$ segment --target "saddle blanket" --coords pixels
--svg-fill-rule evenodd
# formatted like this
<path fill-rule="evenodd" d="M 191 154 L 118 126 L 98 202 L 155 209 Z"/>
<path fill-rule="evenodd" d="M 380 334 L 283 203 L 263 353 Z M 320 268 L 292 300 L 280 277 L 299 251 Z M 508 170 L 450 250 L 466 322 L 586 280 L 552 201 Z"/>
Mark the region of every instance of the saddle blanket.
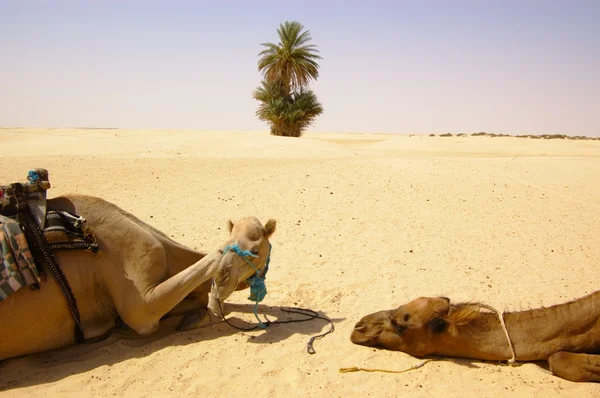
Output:
<path fill-rule="evenodd" d="M 3 300 L 23 287 L 36 284 L 42 282 L 24 233 L 16 221 L 4 216 L 0 216 L 0 253 L 2 257 L 0 265 L 0 300 Z"/>
<path fill-rule="evenodd" d="M 0 266 L 0 302 L 24 286 L 31 286 L 35 291 L 40 287 L 39 283 L 46 279 L 44 269 L 40 262 L 36 267 L 35 257 L 31 250 L 25 235 L 17 221 L 11 218 L 0 215 L 0 252 L 2 259 Z M 98 244 L 91 228 L 86 225 L 85 219 L 62 210 L 49 210 L 46 215 L 43 232 L 48 249 L 53 251 L 60 250 L 88 250 L 95 254 L 98 250 Z"/>

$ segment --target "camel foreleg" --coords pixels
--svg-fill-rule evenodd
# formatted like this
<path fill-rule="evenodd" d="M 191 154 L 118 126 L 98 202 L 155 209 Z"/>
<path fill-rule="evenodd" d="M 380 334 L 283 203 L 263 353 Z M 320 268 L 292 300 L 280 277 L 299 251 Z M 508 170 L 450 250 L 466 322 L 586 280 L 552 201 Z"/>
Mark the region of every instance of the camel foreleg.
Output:
<path fill-rule="evenodd" d="M 200 285 L 213 277 L 217 270 L 223 254 L 217 251 L 206 256 L 196 263 L 166 280 L 151 286 L 144 292 L 131 292 L 120 300 L 122 304 L 118 310 L 120 315 L 124 322 L 139 334 L 144 335 L 153 333 L 158 327 L 159 320 L 172 310 Z M 163 254 L 157 251 L 157 257 Z"/>
<path fill-rule="evenodd" d="M 572 353 L 563 351 L 559 351 L 551 356 L 548 360 L 551 372 L 555 375 L 570 381 L 579 382 L 600 382 L 600 355 Z"/>

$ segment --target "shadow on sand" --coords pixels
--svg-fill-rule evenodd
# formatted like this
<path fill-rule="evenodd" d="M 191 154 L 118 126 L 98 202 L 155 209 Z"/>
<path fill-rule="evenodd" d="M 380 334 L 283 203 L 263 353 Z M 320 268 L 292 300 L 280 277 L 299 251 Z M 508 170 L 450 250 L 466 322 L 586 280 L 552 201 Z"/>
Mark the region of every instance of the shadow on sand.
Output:
<path fill-rule="evenodd" d="M 184 332 L 174 332 L 180 317 L 173 317 L 162 321 L 156 333 L 147 337 L 142 337 L 126 327 L 117 329 L 107 338 L 99 342 L 76 345 L 61 349 L 7 360 L 0 363 L 0 392 L 13 389 L 54 382 L 69 376 L 90 371 L 101 366 L 114 364 L 133 358 L 142 358 L 167 347 L 183 346 L 237 334 L 247 336 L 247 342 L 258 344 L 270 344 L 282 341 L 295 334 L 311 335 L 329 330 L 328 322 L 318 319 L 295 323 L 273 324 L 265 329 L 257 329 L 250 332 L 241 331 L 224 323 Z M 245 314 L 244 319 L 255 319 L 247 315 L 254 313 L 254 304 L 227 304 L 225 310 L 228 319 L 233 325 L 246 328 L 255 326 L 257 322 L 250 323 L 239 318 L 228 316 L 233 313 Z M 305 319 L 307 316 L 284 313 L 280 307 L 260 305 L 258 311 L 264 321 L 265 317 L 272 321 L 283 321 L 293 319 Z M 340 319 L 331 319 L 331 323 L 343 321 Z M 317 312 L 321 317 L 326 315 L 321 312 Z M 318 342 L 315 342 L 316 349 L 318 353 Z"/>
<path fill-rule="evenodd" d="M 346 318 L 328 318 L 324 313 L 295 307 L 275 307 L 259 305 L 258 310 L 259 315 L 262 322 L 268 321 L 272 323 L 265 329 L 255 329 L 265 331 L 258 335 L 252 334 L 248 334 L 247 342 L 258 344 L 271 344 L 284 340 L 294 334 L 310 334 L 319 333 L 323 338 L 327 334 L 334 332 L 334 324 L 341 322 Z M 230 304 L 225 312 L 229 327 L 250 328 L 254 328 L 258 325 L 255 318 L 254 323 L 250 324 L 237 318 L 228 316 L 230 312 L 253 313 L 254 309 L 254 305 L 244 304 Z M 302 310 L 303 313 L 294 313 L 286 312 L 286 310 Z M 321 318 L 310 317 L 307 312 L 312 312 Z M 315 351 L 312 353 L 316 353 L 317 349 L 311 346 Z M 307 344 L 312 340 L 307 338 Z"/>

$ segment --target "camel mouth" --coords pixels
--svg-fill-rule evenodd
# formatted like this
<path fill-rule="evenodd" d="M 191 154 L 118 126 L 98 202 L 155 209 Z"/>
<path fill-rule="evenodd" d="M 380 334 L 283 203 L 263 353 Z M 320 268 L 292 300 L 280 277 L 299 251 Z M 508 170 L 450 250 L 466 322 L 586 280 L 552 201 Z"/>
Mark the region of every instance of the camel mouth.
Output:
<path fill-rule="evenodd" d="M 350 339 L 352 343 L 360 345 L 372 347 L 378 344 L 379 335 L 382 333 L 384 325 L 390 322 L 391 310 L 383 310 L 365 316 L 356 323 L 351 334 Z"/>
<path fill-rule="evenodd" d="M 231 250 L 224 249 L 218 249 L 222 253 L 218 268 L 222 270 L 222 278 L 217 277 L 216 283 L 219 294 L 219 298 L 223 300 L 230 295 L 223 293 L 229 290 L 226 286 L 236 286 L 242 283 L 250 284 L 249 278 L 258 275 L 262 277 L 265 273 L 264 269 L 260 269 L 256 267 L 246 258 Z M 244 265 L 250 267 L 247 269 L 232 265 L 235 264 L 236 258 L 242 259 Z"/>
<path fill-rule="evenodd" d="M 353 330 L 350 337 L 350 341 L 354 344 L 365 346 L 373 346 L 373 338 L 371 338 L 367 336 L 363 333 L 359 331 L 355 330 Z"/>
<path fill-rule="evenodd" d="M 360 332 L 358 332 L 355 330 L 353 330 L 350 337 L 351 342 L 355 344 L 360 344 L 357 342 L 361 341 L 360 336 Z"/>
<path fill-rule="evenodd" d="M 364 322 L 360 321 L 356 323 L 350 337 L 351 342 L 358 345 L 368 346 L 372 346 L 374 343 L 374 339 L 367 335 L 367 326 Z"/>

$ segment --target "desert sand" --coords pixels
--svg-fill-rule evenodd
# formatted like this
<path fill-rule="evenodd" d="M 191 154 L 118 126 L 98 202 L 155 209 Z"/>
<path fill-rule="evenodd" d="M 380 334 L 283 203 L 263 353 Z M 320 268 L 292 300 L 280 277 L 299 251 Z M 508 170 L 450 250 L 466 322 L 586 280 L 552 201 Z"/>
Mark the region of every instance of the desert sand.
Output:
<path fill-rule="evenodd" d="M 239 332 L 224 324 L 175 334 L 176 320 L 165 320 L 156 336 L 139 338 L 126 331 L 117 332 L 103 342 L 10 360 L 0 364 L 0 395 L 13 397 L 124 396 L 128 397 L 201 396 L 316 397 L 393 396 L 430 397 L 532 396 L 591 397 L 600 395 L 600 386 L 592 383 L 572 383 L 553 376 L 543 365 L 528 363 L 514 368 L 494 363 L 451 359 L 436 361 L 406 373 L 339 373 L 340 367 L 358 367 L 404 370 L 422 361 L 404 354 L 354 345 L 348 340 L 353 326 L 363 315 L 382 309 L 390 309 L 418 297 L 444 295 L 456 301 L 475 300 L 509 311 L 547 306 L 574 299 L 599 289 L 598 270 L 600 263 L 600 141 L 535 140 L 514 138 L 405 136 L 377 134 L 307 134 L 300 139 L 274 137 L 265 132 L 223 132 L 78 129 L 0 129 L 2 155 L 1 182 L 24 181 L 29 169 L 43 167 L 50 171 L 49 198 L 70 192 L 96 195 L 112 201 L 186 245 L 208 252 L 220 247 L 226 238 L 226 220 L 251 215 L 278 220 L 267 283 L 268 293 L 258 312 L 278 318 L 281 306 L 299 306 L 319 311 L 334 320 L 335 332 L 314 342 L 315 355 L 306 354 L 308 338 L 329 329 L 324 321 L 271 326 L 266 331 Z M 247 291 L 236 292 L 227 303 L 233 323 L 254 322 Z"/>

